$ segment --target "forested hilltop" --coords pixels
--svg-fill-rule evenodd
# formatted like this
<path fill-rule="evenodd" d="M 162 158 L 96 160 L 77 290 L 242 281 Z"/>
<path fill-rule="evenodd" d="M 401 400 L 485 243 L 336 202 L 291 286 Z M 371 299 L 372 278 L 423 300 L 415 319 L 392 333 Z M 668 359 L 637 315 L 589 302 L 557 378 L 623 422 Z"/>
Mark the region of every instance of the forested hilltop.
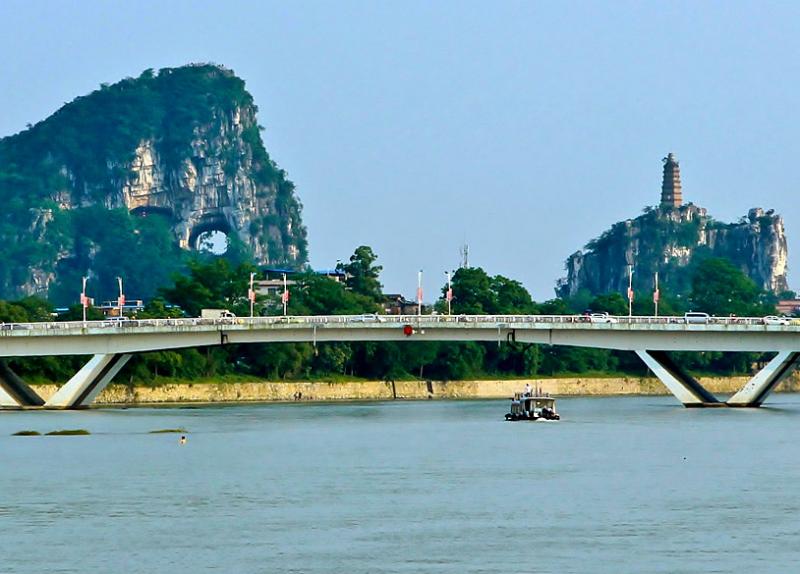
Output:
<path fill-rule="evenodd" d="M 646 374 L 645 366 L 634 353 L 608 350 L 512 343 L 461 343 L 408 341 L 399 343 L 254 344 L 136 354 L 117 379 L 136 384 L 156 384 L 173 378 L 193 381 L 245 377 L 249 379 L 290 380 L 357 378 L 392 380 L 411 379 L 455 380 L 494 377 L 554 376 L 572 374 Z M 562 298 L 536 303 L 520 282 L 500 275 L 491 276 L 480 268 L 460 268 L 453 276 L 453 314 L 572 314 L 590 311 L 627 315 L 627 301 L 618 293 L 606 293 L 589 300 Z M 249 315 L 248 286 L 249 274 L 258 270 L 250 262 L 233 265 L 225 258 L 191 261 L 187 275 L 177 275 L 137 317 L 146 318 L 198 316 L 202 308 L 225 308 L 241 316 Z M 356 314 L 382 312 L 385 302 L 375 252 L 361 245 L 340 269 L 346 280 L 342 282 L 311 272 L 299 274 L 291 288 L 288 311 L 292 315 Z M 683 314 L 690 306 L 720 316 L 761 316 L 774 313 L 775 298 L 725 260 L 710 258 L 695 266 L 690 281 L 690 297 L 684 299 L 665 289 L 658 308 L 662 315 Z M 747 373 L 762 357 L 757 353 L 680 353 L 680 363 L 695 373 Z M 13 370 L 29 380 L 66 381 L 86 360 L 81 358 L 47 357 L 31 359 L 8 359 Z M 27 298 L 14 303 L 0 301 L 0 322 L 50 321 L 52 308 L 39 298 Z M 279 298 L 258 298 L 255 308 L 256 315 L 277 315 L 283 313 Z M 646 297 L 636 298 L 632 312 L 638 315 L 652 315 L 653 303 Z M 80 320 L 81 308 L 75 304 L 61 319 Z M 446 313 L 444 284 L 434 310 Z M 99 311 L 92 308 L 88 318 L 103 318 Z"/>
<path fill-rule="evenodd" d="M 129 296 L 147 299 L 170 280 L 172 273 L 185 267 L 186 254 L 203 242 L 209 232 L 218 231 L 227 235 L 230 259 L 299 268 L 307 259 L 306 234 L 293 184 L 265 150 L 256 118 L 257 108 L 242 79 L 223 67 L 210 64 L 144 71 L 138 78 L 127 78 L 69 102 L 50 117 L 13 136 L 0 140 L 0 298 L 36 294 L 60 305 L 73 301 L 83 275 L 95 281 L 98 298 L 112 298 L 118 276 L 125 278 Z"/>

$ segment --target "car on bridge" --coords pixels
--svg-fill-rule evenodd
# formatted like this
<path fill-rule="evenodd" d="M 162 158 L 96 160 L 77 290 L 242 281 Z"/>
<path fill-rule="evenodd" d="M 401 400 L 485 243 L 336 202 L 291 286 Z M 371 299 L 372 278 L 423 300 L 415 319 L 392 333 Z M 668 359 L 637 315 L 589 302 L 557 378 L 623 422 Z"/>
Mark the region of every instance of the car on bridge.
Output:
<path fill-rule="evenodd" d="M 371 322 L 384 322 L 383 318 L 376 314 L 363 314 L 351 318 L 349 322 L 356 322 L 360 323 Z"/>
<path fill-rule="evenodd" d="M 791 324 L 791 318 L 784 316 L 765 316 L 762 320 L 763 324 L 768 325 L 782 325 L 782 326 Z"/>
<path fill-rule="evenodd" d="M 589 322 L 592 323 L 609 324 L 618 323 L 618 319 L 609 315 L 608 313 L 591 313 L 589 316 Z"/>
<path fill-rule="evenodd" d="M 708 324 L 710 319 L 709 313 L 699 312 L 688 312 L 684 314 L 684 322 L 687 324 Z"/>

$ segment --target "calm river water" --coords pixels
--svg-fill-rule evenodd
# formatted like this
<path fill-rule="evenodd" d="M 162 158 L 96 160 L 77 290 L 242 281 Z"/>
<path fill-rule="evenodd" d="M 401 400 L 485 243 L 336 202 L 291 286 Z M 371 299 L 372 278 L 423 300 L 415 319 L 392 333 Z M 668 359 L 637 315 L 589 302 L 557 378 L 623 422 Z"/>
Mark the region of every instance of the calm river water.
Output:
<path fill-rule="evenodd" d="M 4 573 L 202 573 L 399 573 L 560 572 L 800 572 L 800 395 L 776 395 L 760 410 L 685 410 L 670 397 L 560 399 L 561 423 L 505 423 L 506 401 L 254 405 L 223 407 L 0 413 L 0 570 Z M 44 432 L 64 428 L 87 428 L 91 437 L 11 437 L 10 433 L 27 428 Z M 180 446 L 176 435 L 147 434 L 154 429 L 188 428 L 188 443 Z"/>

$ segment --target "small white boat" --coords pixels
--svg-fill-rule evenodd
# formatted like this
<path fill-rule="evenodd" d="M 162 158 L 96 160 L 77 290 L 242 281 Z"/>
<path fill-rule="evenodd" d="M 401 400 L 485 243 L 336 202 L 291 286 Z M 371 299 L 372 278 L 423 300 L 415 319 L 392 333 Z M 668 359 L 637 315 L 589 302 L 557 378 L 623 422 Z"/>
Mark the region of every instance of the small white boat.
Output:
<path fill-rule="evenodd" d="M 511 411 L 505 415 L 505 421 L 537 421 L 541 420 L 550 421 L 555 421 L 560 420 L 560 416 L 555 409 L 555 399 L 547 395 L 538 394 L 534 395 L 523 393 L 516 393 L 511 400 Z"/>

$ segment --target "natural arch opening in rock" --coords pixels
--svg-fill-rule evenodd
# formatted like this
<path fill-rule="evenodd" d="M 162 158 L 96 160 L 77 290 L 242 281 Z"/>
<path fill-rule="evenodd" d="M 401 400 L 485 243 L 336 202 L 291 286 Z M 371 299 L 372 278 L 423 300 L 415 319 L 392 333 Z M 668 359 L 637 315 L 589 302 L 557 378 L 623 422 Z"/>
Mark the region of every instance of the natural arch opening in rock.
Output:
<path fill-rule="evenodd" d="M 227 233 L 217 230 L 212 230 L 210 231 L 206 231 L 198 235 L 196 245 L 195 247 L 198 251 L 211 253 L 215 255 L 221 255 L 227 252 L 229 245 Z"/>

